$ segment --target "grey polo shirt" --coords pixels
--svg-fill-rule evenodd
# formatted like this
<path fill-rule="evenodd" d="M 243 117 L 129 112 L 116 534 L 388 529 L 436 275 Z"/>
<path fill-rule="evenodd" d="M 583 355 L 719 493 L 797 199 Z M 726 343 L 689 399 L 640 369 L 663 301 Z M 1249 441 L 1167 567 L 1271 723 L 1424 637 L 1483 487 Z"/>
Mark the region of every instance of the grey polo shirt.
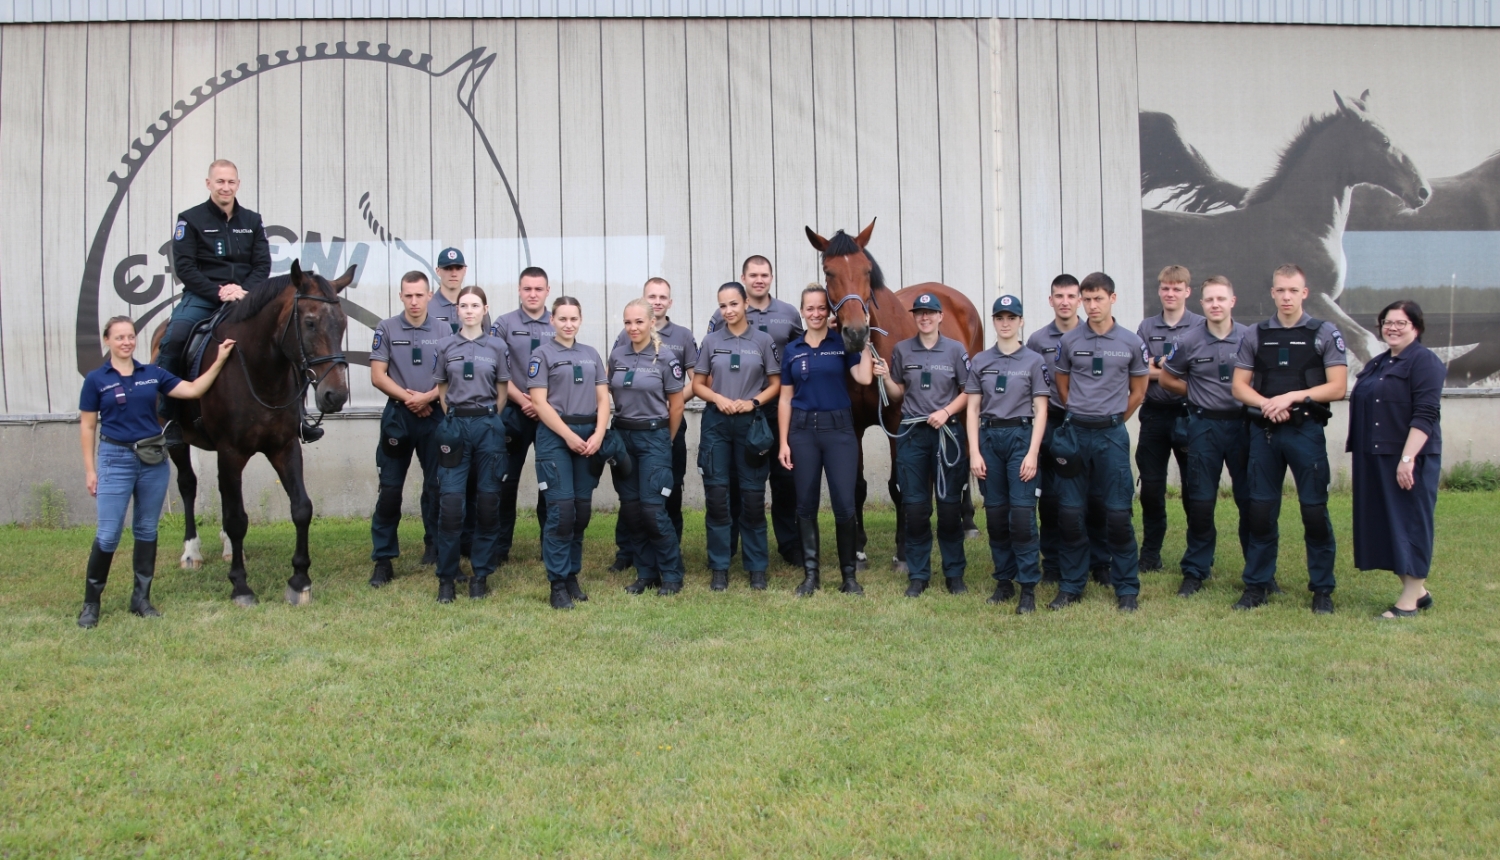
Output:
<path fill-rule="evenodd" d="M 609 380 L 617 417 L 628 420 L 668 419 L 669 415 L 668 395 L 682 391 L 685 383 L 685 370 L 673 352 L 664 343 L 660 355 L 650 343 L 638 353 L 629 342 L 614 348 L 609 357 Z"/>
<path fill-rule="evenodd" d="M 658 327 L 657 332 L 664 348 L 669 348 L 681 365 L 687 370 L 697 365 L 698 345 L 690 330 L 684 326 L 673 323 L 669 319 L 665 324 Z M 614 349 L 629 344 L 628 336 L 622 328 L 614 344 Z"/>
<path fill-rule="evenodd" d="M 770 304 L 763 310 L 746 303 L 746 320 L 750 327 L 769 334 L 779 353 L 791 340 L 804 334 L 800 313 L 796 307 L 784 301 L 771 297 Z M 722 313 L 716 310 L 709 321 L 709 333 L 715 332 L 723 327 Z"/>
<path fill-rule="evenodd" d="M 1232 396 L 1232 385 L 1235 362 L 1243 337 L 1251 330 L 1241 323 L 1233 323 L 1231 333 L 1223 339 L 1216 338 L 1205 323 L 1184 336 L 1169 360 L 1164 365 L 1165 371 L 1177 378 L 1186 379 L 1188 387 L 1187 399 L 1190 404 L 1203 409 L 1220 412 L 1239 410 L 1243 405 Z"/>
<path fill-rule="evenodd" d="M 1341 334 L 1333 323 L 1324 320 L 1315 337 L 1315 347 L 1322 358 L 1324 367 L 1339 366 L 1347 366 L 1346 346 Z M 1257 326 L 1250 326 L 1241 340 L 1235 366 L 1247 370 L 1254 370 L 1255 357 L 1259 347 Z M 1272 328 L 1283 328 L 1277 316 L 1272 316 L 1269 321 Z M 1305 312 L 1299 319 L 1297 325 L 1304 326 L 1312 318 Z"/>
<path fill-rule="evenodd" d="M 731 400 L 753 399 L 767 387 L 769 376 L 780 374 L 779 350 L 768 333 L 748 326 L 743 335 L 735 336 L 726 328 L 720 328 L 707 334 L 699 348 L 698 361 L 693 372 L 710 376 L 712 391 Z"/>
<path fill-rule="evenodd" d="M 605 365 L 594 348 L 575 341 L 571 347 L 564 347 L 554 338 L 544 342 L 532 350 L 527 366 L 526 386 L 528 391 L 539 388 L 547 388 L 547 401 L 561 416 L 598 416 L 597 386 L 609 384 Z"/>
<path fill-rule="evenodd" d="M 904 387 L 902 410 L 903 417 L 924 417 L 948 406 L 964 389 L 969 377 L 969 360 L 964 346 L 959 342 L 942 335 L 931 349 L 922 346 L 920 335 L 897 343 L 893 350 L 889 368 L 891 379 Z"/>
<path fill-rule="evenodd" d="M 1058 345 L 1065 332 L 1058 330 L 1055 321 L 1033 333 L 1026 342 L 1026 347 L 1042 356 L 1050 373 L 1054 375 L 1057 371 Z M 1064 409 L 1060 394 L 1055 385 L 1051 385 L 1049 397 L 1050 405 L 1060 410 Z"/>
<path fill-rule="evenodd" d="M 551 314 L 544 309 L 540 317 L 533 319 L 520 307 L 497 318 L 491 329 L 491 334 L 502 338 L 510 349 L 512 378 L 519 381 L 527 379 L 532 351 L 543 343 L 552 340 L 555 334 L 551 321 Z"/>
<path fill-rule="evenodd" d="M 1002 353 L 997 345 L 979 353 L 971 361 L 965 391 L 978 399 L 981 418 L 1008 419 L 1034 417 L 1033 397 L 1050 394 L 1051 384 L 1045 360 L 1037 353 L 1023 346 L 1009 355 Z"/>
<path fill-rule="evenodd" d="M 428 314 L 420 326 L 413 326 L 402 313 L 381 322 L 374 333 L 369 360 L 386 362 L 388 375 L 398 385 L 411 391 L 428 392 L 435 386 L 434 373 L 439 346 L 452 335 L 447 324 Z"/>
<path fill-rule="evenodd" d="M 1059 343 L 1058 373 L 1069 374 L 1068 412 L 1082 417 L 1097 418 L 1123 413 L 1128 409 L 1130 377 L 1148 375 L 1149 371 L 1143 356 L 1143 344 L 1138 336 L 1115 323 L 1105 335 L 1096 334 L 1086 321 L 1062 337 Z"/>
<path fill-rule="evenodd" d="M 458 407 L 495 406 L 499 389 L 510 379 L 507 347 L 504 342 L 485 334 L 472 341 L 464 338 L 461 334 L 452 334 L 439 344 L 433 367 L 433 377 L 436 382 L 448 384 L 446 399 L 450 408 Z"/>
<path fill-rule="evenodd" d="M 455 303 L 447 299 L 440 289 L 432 293 L 428 308 L 428 317 L 447 324 L 451 334 L 457 334 L 461 326 Z M 491 318 L 487 312 L 481 322 L 481 327 L 487 330 L 491 328 Z"/>
<path fill-rule="evenodd" d="M 1160 314 L 1142 320 L 1137 330 L 1137 336 L 1143 341 L 1146 359 L 1169 357 L 1195 327 L 1204 323 L 1204 317 L 1186 310 L 1177 325 L 1168 325 Z M 1146 396 L 1146 402 L 1166 404 L 1181 404 L 1184 399 L 1168 392 L 1154 381 L 1149 384 Z"/>

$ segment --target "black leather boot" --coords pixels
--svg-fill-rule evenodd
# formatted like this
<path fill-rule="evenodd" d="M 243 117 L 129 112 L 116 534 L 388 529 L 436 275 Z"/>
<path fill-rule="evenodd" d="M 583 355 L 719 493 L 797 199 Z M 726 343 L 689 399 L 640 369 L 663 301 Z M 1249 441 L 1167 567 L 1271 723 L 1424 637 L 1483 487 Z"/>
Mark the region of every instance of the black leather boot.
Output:
<path fill-rule="evenodd" d="M 114 553 L 103 551 L 97 543 L 93 544 L 87 564 L 84 604 L 76 622 L 81 628 L 90 629 L 97 625 L 100 615 L 100 602 L 108 577 Z"/>
<path fill-rule="evenodd" d="M 820 589 L 820 537 L 818 521 L 815 517 L 807 518 L 799 517 L 798 522 L 805 579 L 794 591 L 800 597 L 810 596 Z"/>
<path fill-rule="evenodd" d="M 754 590 L 765 590 L 768 585 L 767 572 L 763 570 L 758 571 L 748 571 L 749 587 Z"/>
<path fill-rule="evenodd" d="M 134 571 L 134 588 L 130 601 L 129 609 L 131 613 L 144 618 L 155 618 L 161 615 L 150 602 L 150 591 L 156 565 L 157 541 L 143 541 L 137 540 L 134 545 L 133 563 Z"/>
<path fill-rule="evenodd" d="M 727 570 L 713 570 L 711 573 L 711 590 L 716 591 L 725 591 L 728 587 L 728 574 Z"/>
<path fill-rule="evenodd" d="M 391 582 L 394 576 L 392 564 L 390 559 L 379 559 L 374 564 L 369 581 L 370 588 L 379 588 Z"/>
<path fill-rule="evenodd" d="M 1020 595 L 1016 612 L 1019 615 L 1030 614 L 1034 612 L 1036 608 L 1035 593 L 1034 594 L 1035 585 L 1020 585 Z"/>
<path fill-rule="evenodd" d="M 553 609 L 564 610 L 573 610 L 574 605 L 569 593 L 566 580 L 559 580 L 550 582 L 550 604 Z"/>
<path fill-rule="evenodd" d="M 486 581 L 486 577 L 475 576 L 470 579 L 469 584 L 469 599 L 483 599 L 487 597 L 489 593 Z"/>
<path fill-rule="evenodd" d="M 638 576 L 634 582 L 624 588 L 628 594 L 639 595 L 652 588 L 658 587 L 662 584 L 660 578 L 655 576 Z"/>
<path fill-rule="evenodd" d="M 565 584 L 566 588 L 570 597 L 574 601 L 584 602 L 589 600 L 587 595 L 582 589 L 577 574 L 571 574 L 566 577 Z"/>
<path fill-rule="evenodd" d="M 857 536 L 858 524 L 856 519 L 852 517 L 846 521 L 835 523 L 836 540 L 842 583 L 839 590 L 843 593 L 863 596 L 864 592 L 856 578 L 857 570 Z"/>

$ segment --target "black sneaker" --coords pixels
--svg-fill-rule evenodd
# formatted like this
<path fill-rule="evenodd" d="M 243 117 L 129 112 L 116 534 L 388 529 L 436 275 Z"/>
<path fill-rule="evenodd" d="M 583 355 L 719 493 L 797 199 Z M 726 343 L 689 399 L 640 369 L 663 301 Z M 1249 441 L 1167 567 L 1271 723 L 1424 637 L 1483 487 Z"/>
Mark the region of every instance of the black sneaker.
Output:
<path fill-rule="evenodd" d="M 1311 609 L 1314 614 L 1333 614 L 1335 610 L 1332 599 L 1331 592 L 1321 592 L 1314 592 L 1311 603 Z"/>
<path fill-rule="evenodd" d="M 453 579 L 440 579 L 437 602 L 441 604 L 450 604 L 454 602 L 456 593 L 456 585 Z"/>
<path fill-rule="evenodd" d="M 905 596 L 909 598 L 916 598 L 921 596 L 928 586 L 927 580 L 913 578 L 909 580 L 909 585 L 905 592 Z"/>
<path fill-rule="evenodd" d="M 369 582 L 370 587 L 375 588 L 379 588 L 389 583 L 394 577 L 392 565 L 390 559 L 383 558 L 375 561 L 372 573 Z"/>
<path fill-rule="evenodd" d="M 1159 555 L 1150 555 L 1142 554 L 1139 559 L 1139 572 L 1157 572 L 1163 570 L 1163 562 Z"/>
<path fill-rule="evenodd" d="M 1122 612 L 1131 613 L 1137 611 L 1138 607 L 1137 595 L 1119 595 L 1117 598 L 1117 609 Z"/>
<path fill-rule="evenodd" d="M 1009 580 L 1001 580 L 997 582 L 994 592 L 987 600 L 988 604 L 999 604 L 1007 602 L 1014 596 L 1015 591 L 1013 582 Z"/>
<path fill-rule="evenodd" d="M 1021 615 L 1030 614 L 1035 612 L 1036 606 L 1034 587 L 1022 585 L 1018 605 L 1016 609 L 1016 614 Z"/>
<path fill-rule="evenodd" d="M 1111 567 L 1107 565 L 1091 568 L 1091 577 L 1093 582 L 1100 585 L 1107 586 L 1111 585 Z"/>
<path fill-rule="evenodd" d="M 1056 597 L 1048 604 L 1048 608 L 1055 611 L 1063 609 L 1071 605 L 1081 602 L 1083 595 L 1070 593 L 1060 590 Z"/>
<path fill-rule="evenodd" d="M 1265 589 L 1255 586 L 1247 586 L 1238 601 L 1231 608 L 1235 610 L 1244 611 L 1251 610 L 1266 604 L 1268 600 Z"/>
<path fill-rule="evenodd" d="M 468 591 L 470 599 L 483 599 L 488 595 L 489 591 L 484 577 L 476 577 L 470 578 Z"/>
<path fill-rule="evenodd" d="M 1184 576 L 1180 586 L 1177 592 L 1177 596 L 1183 598 L 1189 598 L 1203 588 L 1203 581 L 1194 577 L 1188 576 Z"/>
<path fill-rule="evenodd" d="M 949 577 L 945 579 L 945 586 L 948 592 L 954 595 L 965 594 L 968 590 L 964 578 L 960 577 Z"/>
<path fill-rule="evenodd" d="M 728 574 L 727 570 L 713 570 L 711 573 L 711 590 L 719 592 L 726 591 L 728 587 Z"/>
<path fill-rule="evenodd" d="M 420 564 L 424 566 L 435 566 L 438 562 L 438 553 L 434 544 L 425 544 L 424 552 Z"/>

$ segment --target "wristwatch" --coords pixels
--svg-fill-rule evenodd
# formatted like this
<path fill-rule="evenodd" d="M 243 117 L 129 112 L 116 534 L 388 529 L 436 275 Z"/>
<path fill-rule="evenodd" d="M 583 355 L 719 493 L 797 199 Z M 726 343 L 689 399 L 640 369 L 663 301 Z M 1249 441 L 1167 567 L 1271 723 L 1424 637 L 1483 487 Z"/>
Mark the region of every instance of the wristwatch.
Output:
<path fill-rule="evenodd" d="M 1411 463 L 1413 458 L 1411 456 L 1403 455 L 1401 458 L 1401 462 L 1404 464 Z"/>

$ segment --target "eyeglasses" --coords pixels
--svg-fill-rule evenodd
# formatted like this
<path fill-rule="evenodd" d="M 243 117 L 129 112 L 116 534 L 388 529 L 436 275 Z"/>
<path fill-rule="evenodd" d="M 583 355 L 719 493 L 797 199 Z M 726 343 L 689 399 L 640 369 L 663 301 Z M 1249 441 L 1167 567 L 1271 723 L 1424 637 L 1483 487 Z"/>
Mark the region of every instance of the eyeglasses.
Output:
<path fill-rule="evenodd" d="M 1385 320 L 1381 324 L 1383 328 L 1399 331 L 1408 328 L 1411 324 L 1408 320 Z"/>

